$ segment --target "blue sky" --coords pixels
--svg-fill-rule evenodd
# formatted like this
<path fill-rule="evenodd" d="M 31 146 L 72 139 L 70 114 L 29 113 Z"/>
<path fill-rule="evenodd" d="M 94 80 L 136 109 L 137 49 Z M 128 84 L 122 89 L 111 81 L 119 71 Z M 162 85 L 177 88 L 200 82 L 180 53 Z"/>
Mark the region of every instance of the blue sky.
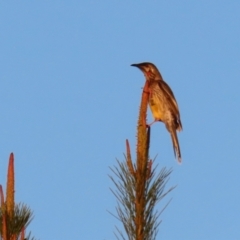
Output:
<path fill-rule="evenodd" d="M 29 228 L 36 238 L 48 240 L 57 239 L 94 239 L 109 240 L 115 238 L 113 233 L 115 225 L 120 226 L 120 222 L 113 218 L 107 211 L 115 212 L 116 201 L 109 188 L 113 186 L 108 176 L 110 172 L 109 167 L 116 165 L 116 158 L 124 161 L 125 139 L 129 139 L 134 156 L 136 141 L 136 127 L 139 105 L 144 78 L 141 72 L 135 68 L 131 68 L 129 64 L 150 61 L 157 65 L 163 77 L 173 90 L 180 108 L 183 131 L 179 135 L 183 163 L 179 166 L 174 158 L 170 137 L 162 123 L 155 124 L 152 128 L 151 155 L 160 166 L 173 169 L 167 188 L 177 185 L 176 189 L 167 196 L 156 208 L 160 210 L 169 199 L 173 200 L 161 216 L 162 221 L 157 239 L 173 240 L 178 239 L 191 240 L 240 239 L 240 186 L 239 175 L 240 163 L 239 159 L 240 153 L 239 141 L 240 129 L 238 122 L 240 115 L 240 83 L 240 2 L 236 0 L 228 1 L 187 1 L 72 1 L 23 1 L 1 2 L 0 7 L 0 136 L 0 183 L 5 187 L 8 156 L 13 151 L 15 155 L 16 185 L 16 200 L 28 204 L 34 212 L 35 217 Z M 150 113 L 147 120 L 153 121 Z"/>

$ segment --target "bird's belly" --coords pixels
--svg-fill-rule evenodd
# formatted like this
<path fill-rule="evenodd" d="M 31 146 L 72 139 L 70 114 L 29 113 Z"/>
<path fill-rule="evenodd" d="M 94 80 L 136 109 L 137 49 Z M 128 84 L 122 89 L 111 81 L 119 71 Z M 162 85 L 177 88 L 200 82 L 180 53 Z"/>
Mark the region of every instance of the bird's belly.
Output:
<path fill-rule="evenodd" d="M 150 99 L 149 104 L 152 114 L 154 119 L 157 119 L 163 121 L 164 117 L 164 109 L 162 105 L 160 104 L 155 104 L 153 100 L 152 102 L 152 99 Z"/>

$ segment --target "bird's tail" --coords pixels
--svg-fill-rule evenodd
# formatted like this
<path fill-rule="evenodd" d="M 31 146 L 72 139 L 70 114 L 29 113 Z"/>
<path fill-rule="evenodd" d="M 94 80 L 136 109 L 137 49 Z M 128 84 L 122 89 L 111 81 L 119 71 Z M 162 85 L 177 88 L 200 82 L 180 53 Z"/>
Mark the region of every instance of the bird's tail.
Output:
<path fill-rule="evenodd" d="M 173 128 L 169 129 L 170 131 L 170 133 L 172 141 L 174 153 L 175 157 L 176 157 L 177 154 L 177 159 L 180 164 L 182 162 L 181 157 L 181 153 L 179 144 L 177 134 L 175 129 Z"/>

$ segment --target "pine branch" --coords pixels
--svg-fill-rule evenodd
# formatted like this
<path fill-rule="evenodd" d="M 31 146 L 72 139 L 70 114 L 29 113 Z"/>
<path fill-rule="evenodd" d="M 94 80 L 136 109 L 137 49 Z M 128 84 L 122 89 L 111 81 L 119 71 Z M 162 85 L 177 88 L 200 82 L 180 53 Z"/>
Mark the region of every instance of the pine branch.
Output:
<path fill-rule="evenodd" d="M 16 204 L 14 200 L 15 199 L 14 192 L 15 194 L 14 187 L 14 156 L 11 152 L 9 160 L 7 180 L 7 188 L 6 201 L 5 201 L 2 187 L 0 184 L 0 198 L 1 202 L 0 215 L 0 240 L 34 240 L 30 233 L 25 238 L 25 230 L 31 221 L 33 217 L 32 216 L 32 212 L 29 207 L 22 203 Z"/>
<path fill-rule="evenodd" d="M 152 169 L 153 161 L 149 159 L 150 137 L 150 127 L 147 127 L 146 120 L 147 107 L 149 95 L 147 80 L 143 90 L 139 114 L 137 133 L 136 165 L 132 161 L 130 145 L 127 139 L 126 144 L 126 149 L 125 162 L 121 162 L 117 160 L 117 166 L 110 168 L 113 174 L 110 178 L 114 183 L 116 190 L 111 190 L 118 201 L 116 209 L 117 215 L 115 217 L 121 221 L 127 236 L 127 239 L 121 230 L 117 229 L 117 233 L 115 233 L 116 239 L 131 240 L 155 240 L 157 235 L 159 224 L 160 224 L 159 217 L 168 204 L 160 212 L 155 209 L 157 203 L 171 191 L 173 190 L 173 187 L 166 191 L 164 191 L 167 182 L 171 171 L 164 168 L 157 174 L 157 166 Z"/>

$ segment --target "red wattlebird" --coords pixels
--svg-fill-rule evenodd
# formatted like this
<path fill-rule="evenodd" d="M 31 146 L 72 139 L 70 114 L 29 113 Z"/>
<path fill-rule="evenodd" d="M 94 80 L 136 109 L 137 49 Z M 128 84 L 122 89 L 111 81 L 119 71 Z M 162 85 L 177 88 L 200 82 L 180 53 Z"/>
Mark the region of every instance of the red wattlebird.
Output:
<path fill-rule="evenodd" d="M 162 76 L 157 68 L 154 64 L 147 62 L 143 63 L 135 64 L 130 65 L 137 67 L 142 71 L 145 76 L 146 80 L 149 81 L 149 105 L 152 113 L 155 120 L 149 126 L 153 124 L 154 122 L 159 121 L 163 122 L 171 136 L 175 156 L 177 155 L 178 162 L 181 163 L 181 153 L 177 135 L 176 131 L 182 131 L 182 126 L 180 118 L 180 114 L 177 102 L 172 91 L 166 82 L 164 82 Z"/>

